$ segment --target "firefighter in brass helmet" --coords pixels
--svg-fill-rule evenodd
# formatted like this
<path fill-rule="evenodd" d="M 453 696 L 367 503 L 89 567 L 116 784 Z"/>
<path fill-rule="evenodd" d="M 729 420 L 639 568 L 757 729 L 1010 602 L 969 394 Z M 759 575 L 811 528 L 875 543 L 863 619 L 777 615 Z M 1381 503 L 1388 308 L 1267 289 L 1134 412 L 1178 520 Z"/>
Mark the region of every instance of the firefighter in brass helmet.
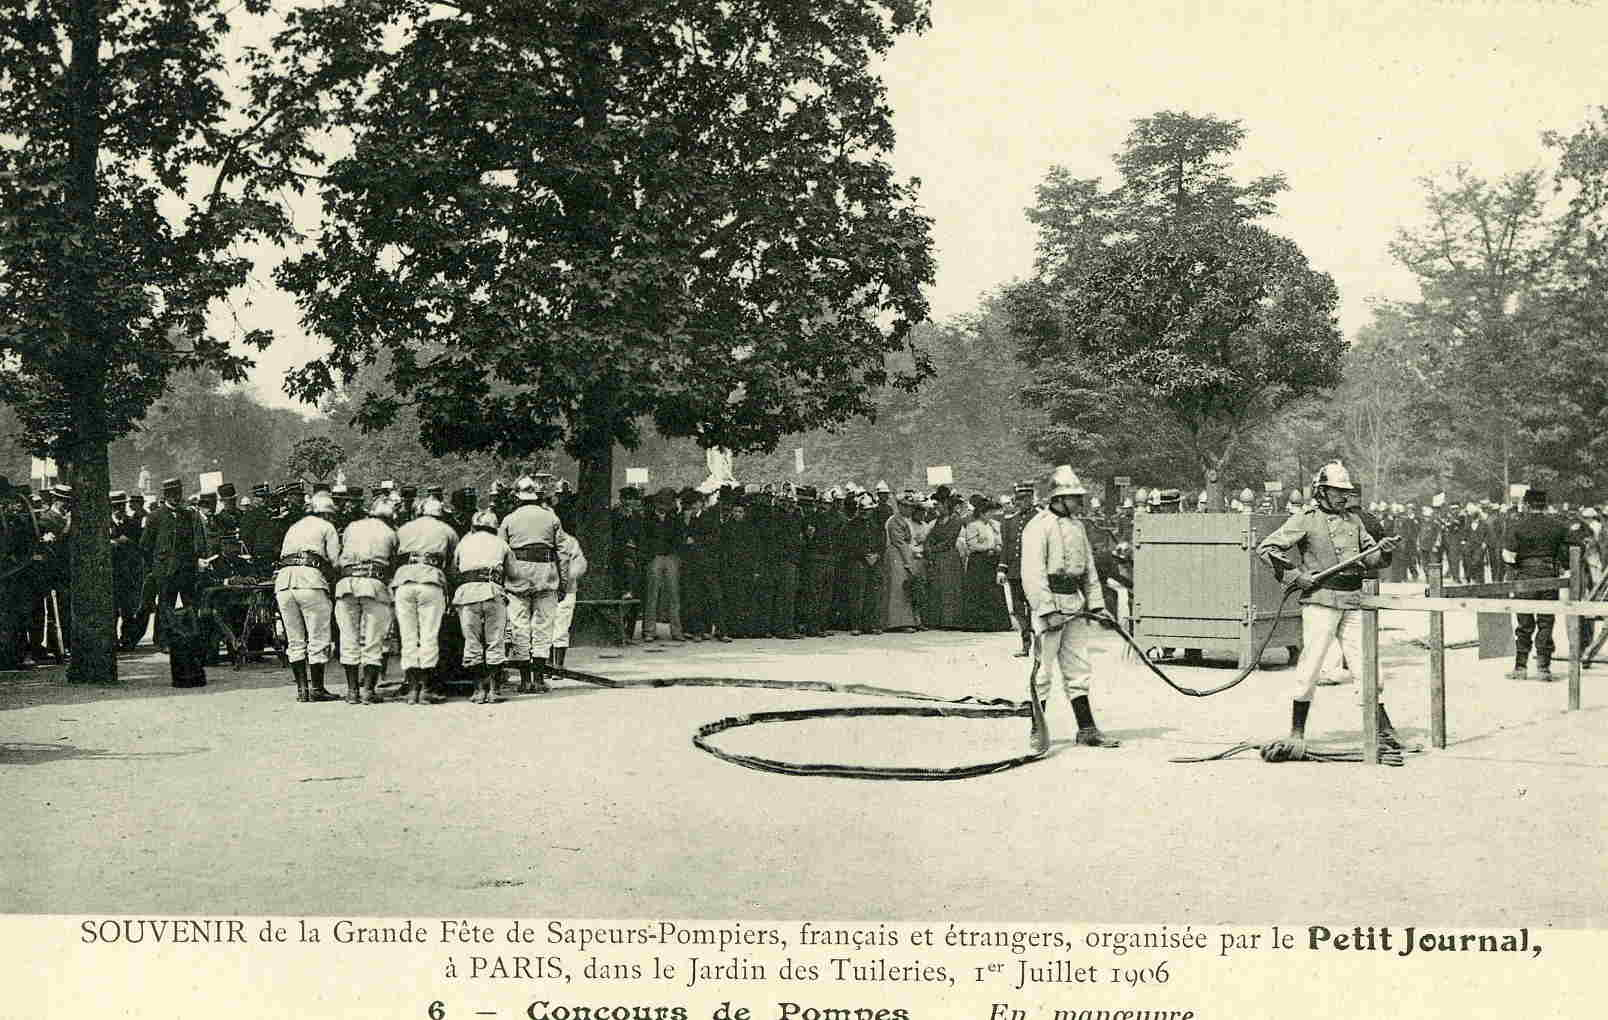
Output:
<path fill-rule="evenodd" d="M 1280 741 L 1284 752 L 1269 760 L 1304 757 L 1306 723 L 1319 673 L 1332 643 L 1339 640 L 1348 662 L 1362 662 L 1360 596 L 1365 573 L 1387 563 L 1397 538 L 1391 537 L 1375 542 L 1350 502 L 1355 489 L 1345 465 L 1334 461 L 1321 468 L 1314 479 L 1311 500 L 1258 544 L 1257 555 L 1273 569 L 1277 578 L 1302 589 L 1302 646 L 1292 682 L 1292 720 L 1289 741 Z M 1382 699 L 1377 708 L 1380 746 L 1391 749 L 1402 749 Z M 1358 564 L 1319 580 L 1318 574 L 1360 554 L 1366 554 Z"/>

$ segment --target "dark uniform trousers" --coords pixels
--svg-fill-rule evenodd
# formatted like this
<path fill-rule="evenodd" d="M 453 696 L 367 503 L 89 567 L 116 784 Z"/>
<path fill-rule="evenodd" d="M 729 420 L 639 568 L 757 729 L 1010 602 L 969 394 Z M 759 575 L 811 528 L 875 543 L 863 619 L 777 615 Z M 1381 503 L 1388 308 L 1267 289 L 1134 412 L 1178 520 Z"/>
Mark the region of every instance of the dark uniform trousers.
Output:
<path fill-rule="evenodd" d="M 832 606 L 832 619 L 836 629 L 845 631 L 858 630 L 860 606 L 863 595 L 860 589 L 862 582 L 858 567 L 862 562 L 861 558 L 851 551 L 845 550 L 840 555 L 835 567 Z M 852 538 L 845 528 L 844 541 L 845 546 L 852 545 Z"/>
<path fill-rule="evenodd" d="M 1525 663 L 1533 645 L 1536 654 L 1538 668 L 1548 667 L 1555 648 L 1553 636 L 1554 615 L 1518 613 L 1516 617 L 1515 638 L 1515 658 L 1518 663 Z M 1517 578 L 1542 578 L 1556 576 L 1555 566 L 1551 561 L 1521 560 L 1515 568 Z M 1555 589 L 1524 594 L 1524 599 L 1557 600 L 1559 594 Z"/>
<path fill-rule="evenodd" d="M 800 575 L 799 567 L 796 563 L 781 559 L 774 565 L 775 581 L 772 589 L 770 618 L 771 624 L 770 632 L 779 637 L 797 635 L 797 597 Z"/>
<path fill-rule="evenodd" d="M 870 565 L 866 564 L 863 556 L 859 559 L 856 570 L 861 577 L 857 585 L 860 594 L 856 628 L 865 633 L 881 633 L 884 626 L 883 614 L 884 570 L 883 560 L 880 553 L 878 561 Z"/>

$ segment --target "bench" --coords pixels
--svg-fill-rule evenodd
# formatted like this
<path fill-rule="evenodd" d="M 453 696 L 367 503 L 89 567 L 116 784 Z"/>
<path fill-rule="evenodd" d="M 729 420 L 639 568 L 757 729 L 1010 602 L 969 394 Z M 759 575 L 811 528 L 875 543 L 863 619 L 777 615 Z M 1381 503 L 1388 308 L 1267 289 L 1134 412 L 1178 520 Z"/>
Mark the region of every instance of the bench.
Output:
<path fill-rule="evenodd" d="M 571 643 L 598 644 L 617 648 L 625 646 L 627 636 L 625 630 L 627 616 L 630 608 L 640 605 L 640 600 L 635 598 L 620 599 L 577 599 L 571 633 Z"/>

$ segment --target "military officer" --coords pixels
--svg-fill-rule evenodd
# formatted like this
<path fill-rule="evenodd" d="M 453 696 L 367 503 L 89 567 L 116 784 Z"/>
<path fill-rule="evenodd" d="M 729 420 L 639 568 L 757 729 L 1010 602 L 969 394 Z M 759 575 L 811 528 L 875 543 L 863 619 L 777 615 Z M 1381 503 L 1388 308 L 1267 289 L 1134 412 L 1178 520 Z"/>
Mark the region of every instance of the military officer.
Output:
<path fill-rule="evenodd" d="M 238 539 L 242 537 L 242 512 L 239 506 L 236 486 L 230 482 L 222 482 L 215 493 L 219 505 L 209 521 L 209 530 L 215 535 L 231 535 Z M 217 543 L 215 538 L 214 542 L 215 548 Z"/>
<path fill-rule="evenodd" d="M 640 617 L 643 588 L 645 535 L 640 503 L 642 491 L 633 485 L 620 488 L 618 502 L 611 510 L 611 526 L 612 538 L 609 567 L 615 598 L 632 601 L 624 607 L 624 630 L 626 643 L 634 642 L 635 629 Z"/>
<path fill-rule="evenodd" d="M 181 480 L 173 476 L 161 484 L 162 500 L 149 516 L 141 533 L 142 558 L 148 572 L 143 602 L 146 613 L 155 605 L 157 616 L 156 640 L 159 650 L 166 651 L 168 630 L 175 605 L 181 599 L 187 608 L 198 607 L 198 563 L 207 550 L 207 538 L 204 523 L 199 512 L 184 501 Z"/>
<path fill-rule="evenodd" d="M 141 515 L 132 509 L 128 493 L 119 489 L 109 494 L 112 511 L 111 532 L 115 609 L 120 629 L 118 647 L 125 650 L 133 649 L 143 635 L 145 620 L 142 610 L 144 601 L 144 566 L 141 550 L 143 523 Z"/>
<path fill-rule="evenodd" d="M 1567 526 L 1560 518 L 1543 513 L 1547 503 L 1547 492 L 1532 488 L 1525 493 L 1522 512 L 1508 529 L 1502 554 L 1510 576 L 1521 578 L 1542 578 L 1559 576 L 1567 567 L 1570 538 Z M 1533 644 L 1537 666 L 1537 678 L 1545 683 L 1554 680 L 1550 665 L 1554 649 L 1553 630 L 1554 615 L 1516 613 L 1515 642 L 1515 667 L 1506 677 L 1515 680 L 1526 680 L 1529 655 Z M 1526 593 L 1525 598 L 1555 600 L 1559 597 L 1556 590 Z"/>
<path fill-rule="evenodd" d="M 1015 485 L 1011 507 L 1001 520 L 1002 556 L 997 572 L 1008 589 L 1011 613 L 1020 635 L 1021 647 L 1015 657 L 1026 657 L 1030 654 L 1033 633 L 1027 597 L 1022 585 L 1021 560 L 1021 545 L 1022 535 L 1027 523 L 1038 512 L 1034 505 L 1035 485 L 1031 480 L 1022 480 Z"/>

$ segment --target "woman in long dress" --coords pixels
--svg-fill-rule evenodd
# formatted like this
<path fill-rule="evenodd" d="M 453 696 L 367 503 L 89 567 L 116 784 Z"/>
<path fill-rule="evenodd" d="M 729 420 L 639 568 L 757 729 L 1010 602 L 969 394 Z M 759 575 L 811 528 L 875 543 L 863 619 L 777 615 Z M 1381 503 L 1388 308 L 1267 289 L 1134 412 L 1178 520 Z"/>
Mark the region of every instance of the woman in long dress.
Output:
<path fill-rule="evenodd" d="M 939 516 L 927 538 L 924 556 L 928 573 L 932 611 L 931 618 L 925 621 L 929 627 L 954 629 L 962 625 L 964 565 L 955 544 L 966 519 L 961 510 L 966 506 L 963 499 L 941 488 L 937 496 Z"/>
<path fill-rule="evenodd" d="M 976 494 L 971 497 L 973 516 L 964 526 L 956 542 L 956 548 L 964 560 L 963 611 L 963 629 L 977 631 L 999 631 L 1011 628 L 1002 590 L 995 577 L 1003 544 L 1000 526 L 988 516 L 997 507 L 986 495 Z"/>
<path fill-rule="evenodd" d="M 898 499 L 895 513 L 887 519 L 884 528 L 886 538 L 884 556 L 886 564 L 884 599 L 885 630 L 913 632 L 920 624 L 909 591 L 909 581 L 918 569 L 909 517 L 916 502 L 914 495 L 906 494 Z"/>

